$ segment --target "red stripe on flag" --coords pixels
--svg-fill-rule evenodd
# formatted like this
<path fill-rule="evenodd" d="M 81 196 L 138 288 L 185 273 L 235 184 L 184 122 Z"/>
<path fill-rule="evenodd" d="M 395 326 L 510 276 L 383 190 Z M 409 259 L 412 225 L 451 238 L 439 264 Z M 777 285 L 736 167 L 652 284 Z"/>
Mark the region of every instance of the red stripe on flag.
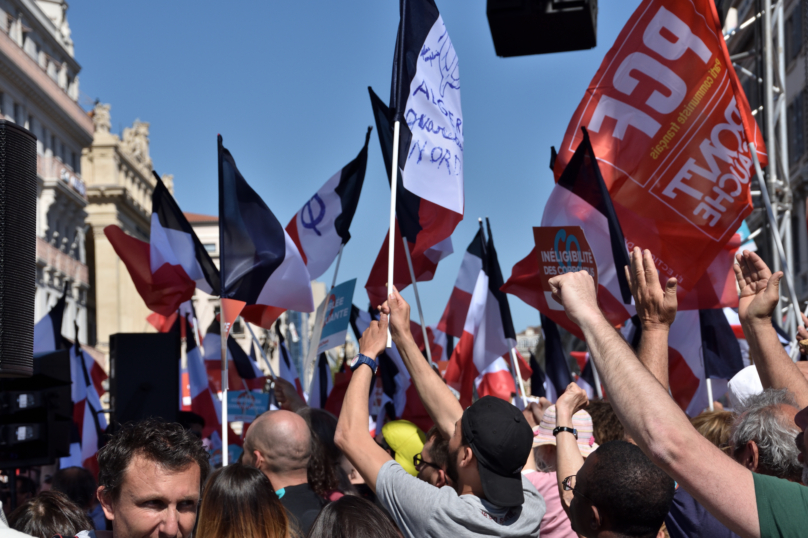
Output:
<path fill-rule="evenodd" d="M 695 376 L 685 360 L 682 356 L 675 348 L 668 347 L 669 365 L 669 379 L 671 394 L 675 402 L 684 410 L 686 410 L 697 390 L 699 385 L 699 379 Z"/>
<path fill-rule="evenodd" d="M 438 325 L 438 329 L 449 335 L 459 338 L 462 336 L 465 323 L 465 319 L 471 304 L 472 294 L 455 287 L 452 292 L 442 317 Z"/>
<path fill-rule="evenodd" d="M 304 250 L 300 241 L 299 234 L 297 227 L 297 214 L 295 214 L 292 219 L 286 227 L 286 231 L 298 249 L 299 252 L 305 265 L 307 262 L 307 256 Z"/>
<path fill-rule="evenodd" d="M 517 392 L 514 384 L 513 377 L 508 370 L 498 370 L 493 372 L 483 374 L 481 382 L 477 387 L 478 397 L 489 396 L 494 396 L 509 402 L 511 401 L 511 395 Z"/>
<path fill-rule="evenodd" d="M 445 379 L 448 384 L 460 393 L 460 402 L 463 408 L 470 406 L 472 402 L 474 383 L 475 379 L 479 374 L 473 360 L 473 356 L 474 338 L 472 334 L 464 332 L 458 343 L 450 360 L 445 375 Z"/>

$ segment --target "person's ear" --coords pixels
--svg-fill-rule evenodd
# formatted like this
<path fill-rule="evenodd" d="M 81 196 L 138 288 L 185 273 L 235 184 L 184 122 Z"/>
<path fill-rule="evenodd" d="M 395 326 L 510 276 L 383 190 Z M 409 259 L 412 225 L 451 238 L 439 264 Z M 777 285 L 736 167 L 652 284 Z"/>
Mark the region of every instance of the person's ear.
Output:
<path fill-rule="evenodd" d="M 437 477 L 435 482 L 435 486 L 439 488 L 440 488 L 447 485 L 446 473 L 442 470 L 436 470 L 436 475 Z"/>
<path fill-rule="evenodd" d="M 263 466 L 266 460 L 263 456 L 260 451 L 254 449 L 253 453 L 255 460 L 255 467 L 263 472 Z"/>
<path fill-rule="evenodd" d="M 462 457 L 459 465 L 463 467 L 470 467 L 473 462 L 474 458 L 473 452 L 470 446 L 463 446 L 462 449 Z"/>
<path fill-rule="evenodd" d="M 742 448 L 739 455 L 740 457 L 735 459 L 742 465 L 753 472 L 757 469 L 758 461 L 758 447 L 754 441 L 749 441 Z"/>
<path fill-rule="evenodd" d="M 114 506 L 110 495 L 106 491 L 104 486 L 99 486 L 96 493 L 97 498 L 101 505 L 105 515 L 106 519 L 112 521 L 115 519 Z"/>
<path fill-rule="evenodd" d="M 598 531 L 603 526 L 603 522 L 600 515 L 597 507 L 591 504 L 591 514 L 589 523 L 589 527 L 594 531 Z"/>

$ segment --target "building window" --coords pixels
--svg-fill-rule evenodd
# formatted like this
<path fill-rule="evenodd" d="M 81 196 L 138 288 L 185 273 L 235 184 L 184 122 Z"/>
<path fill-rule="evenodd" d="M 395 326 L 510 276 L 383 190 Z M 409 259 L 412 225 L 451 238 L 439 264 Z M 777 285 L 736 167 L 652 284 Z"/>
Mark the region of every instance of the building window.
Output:
<path fill-rule="evenodd" d="M 23 123 L 22 112 L 20 105 L 15 103 L 13 107 L 14 115 L 14 122 L 18 124 L 18 125 L 22 125 Z"/>
<path fill-rule="evenodd" d="M 804 134 L 804 117 L 805 91 L 801 91 L 788 107 L 788 118 L 789 158 L 790 164 L 798 162 L 803 155 L 805 147 Z"/>
<path fill-rule="evenodd" d="M 27 129 L 33 133 L 34 127 L 34 120 L 32 115 L 28 115 L 28 118 Z"/>
<path fill-rule="evenodd" d="M 71 166 L 74 172 L 78 172 L 78 169 L 77 156 L 75 152 L 71 152 Z"/>
<path fill-rule="evenodd" d="M 216 247 L 215 243 L 205 243 L 203 245 L 205 249 L 208 253 L 215 253 L 216 251 Z"/>

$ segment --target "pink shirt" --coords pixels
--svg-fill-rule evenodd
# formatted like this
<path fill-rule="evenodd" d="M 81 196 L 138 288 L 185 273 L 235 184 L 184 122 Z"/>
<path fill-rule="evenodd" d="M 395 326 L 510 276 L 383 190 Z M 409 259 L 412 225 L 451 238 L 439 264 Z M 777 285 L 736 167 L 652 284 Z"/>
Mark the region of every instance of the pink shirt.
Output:
<path fill-rule="evenodd" d="M 545 538 L 577 538 L 577 534 L 572 530 L 570 522 L 562 506 L 558 489 L 556 472 L 523 471 L 525 476 L 544 498 L 546 506 L 546 512 L 540 524 L 540 537 Z"/>

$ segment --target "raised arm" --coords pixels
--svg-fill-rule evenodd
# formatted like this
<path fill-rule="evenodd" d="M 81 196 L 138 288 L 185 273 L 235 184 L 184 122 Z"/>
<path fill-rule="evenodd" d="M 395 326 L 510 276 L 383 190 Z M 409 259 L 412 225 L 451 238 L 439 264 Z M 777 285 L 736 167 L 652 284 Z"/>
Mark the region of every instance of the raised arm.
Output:
<path fill-rule="evenodd" d="M 343 452 L 371 489 L 375 492 L 377 476 L 383 464 L 391 459 L 390 455 L 376 443 L 370 435 L 368 428 L 369 419 L 368 400 L 373 373 L 370 367 L 362 365 L 353 372 L 345 395 L 334 438 L 335 443 Z M 380 321 L 372 321 L 359 342 L 360 353 L 372 359 L 376 360 L 386 346 L 387 324 L 387 315 L 382 314 Z"/>
<path fill-rule="evenodd" d="M 410 331 L 410 307 L 400 295 L 396 288 L 385 304 L 380 307 L 380 311 L 390 315 L 390 328 L 393 340 L 410 374 L 419 396 L 427 411 L 444 438 L 449 439 L 453 434 L 456 422 L 462 417 L 463 409 L 459 402 L 436 372 L 430 366 L 428 362 L 421 353 Z"/>
<path fill-rule="evenodd" d="M 736 256 L 735 272 L 740 291 L 738 311 L 743 330 L 750 348 L 750 357 L 753 359 L 764 388 L 787 388 L 794 394 L 800 408 L 808 407 L 808 382 L 785 351 L 772 324 L 772 316 L 777 306 L 780 280 L 784 276 L 782 272 L 772 273 L 763 260 L 754 252 L 746 251 Z"/>
<path fill-rule="evenodd" d="M 744 537 L 757 538 L 760 533 L 752 472 L 734 462 L 695 430 L 686 416 L 651 373 L 642 365 L 628 345 L 603 316 L 597 305 L 597 298 L 593 279 L 586 272 L 576 272 L 550 279 L 554 299 L 564 306 L 569 318 L 581 327 L 601 378 L 617 415 L 627 431 L 650 459 L 679 483 L 710 512 L 733 531 Z"/>
<path fill-rule="evenodd" d="M 563 480 L 570 476 L 576 475 L 585 462 L 581 454 L 576 439 L 571 432 L 559 432 L 556 437 L 557 459 L 557 482 L 563 507 L 568 516 L 570 504 L 574 493 L 563 488 Z M 564 427 L 573 428 L 572 418 L 575 413 L 588 405 L 588 398 L 585 391 L 575 383 L 570 383 L 564 393 L 558 399 L 556 405 L 556 423 L 558 427 Z"/>
<path fill-rule="evenodd" d="M 649 251 L 643 252 L 636 246 L 630 254 L 631 267 L 624 267 L 635 303 L 642 330 L 638 351 L 638 357 L 644 366 L 649 370 L 665 389 L 669 391 L 668 338 L 671 324 L 675 321 L 677 306 L 677 282 L 674 277 L 667 280 L 665 290 L 662 289 L 653 259 Z"/>

